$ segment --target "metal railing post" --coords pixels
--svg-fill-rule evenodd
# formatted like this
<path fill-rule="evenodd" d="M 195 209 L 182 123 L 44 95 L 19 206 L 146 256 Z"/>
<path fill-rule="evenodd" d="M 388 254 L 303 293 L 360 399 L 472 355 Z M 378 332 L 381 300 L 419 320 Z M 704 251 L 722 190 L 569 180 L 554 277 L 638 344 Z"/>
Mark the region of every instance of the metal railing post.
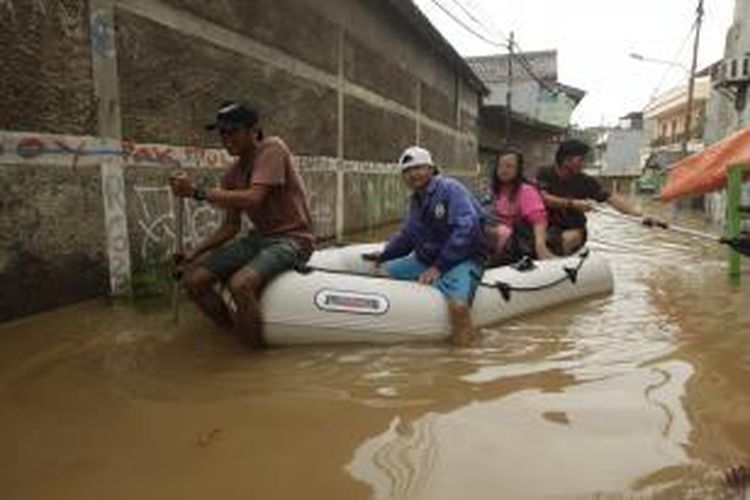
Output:
<path fill-rule="evenodd" d="M 742 181 L 744 172 L 750 172 L 750 164 L 736 164 L 730 166 L 728 170 L 727 197 L 726 212 L 727 210 L 727 223 L 728 237 L 733 238 L 739 236 L 742 228 L 742 224 L 743 212 L 741 204 L 742 200 Z M 729 248 L 728 264 L 729 276 L 732 282 L 739 283 L 741 275 L 741 259 L 739 253 Z"/>

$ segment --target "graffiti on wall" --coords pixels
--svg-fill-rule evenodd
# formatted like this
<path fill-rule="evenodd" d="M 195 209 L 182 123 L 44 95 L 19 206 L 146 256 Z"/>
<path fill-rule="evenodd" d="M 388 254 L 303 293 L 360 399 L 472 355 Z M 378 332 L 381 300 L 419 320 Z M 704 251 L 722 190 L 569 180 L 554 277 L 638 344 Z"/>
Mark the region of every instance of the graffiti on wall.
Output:
<path fill-rule="evenodd" d="M 62 0 L 0 0 L 0 9 L 9 15 L 12 21 L 16 21 L 17 10 L 21 12 L 32 13 L 37 16 L 50 20 L 55 23 L 60 27 L 67 38 L 72 38 L 79 37 L 84 32 L 81 21 L 86 4 L 79 2 L 69 2 Z"/>
<path fill-rule="evenodd" d="M 176 232 L 176 209 L 177 203 L 184 203 L 184 218 L 181 222 L 183 226 L 183 248 L 190 248 L 195 245 L 218 228 L 222 220 L 222 212 L 204 203 L 174 197 L 167 186 L 134 186 L 134 190 L 137 200 L 137 226 L 141 231 L 139 252 L 142 259 L 146 260 L 150 259 L 165 260 L 177 250 Z"/>
<path fill-rule="evenodd" d="M 224 213 L 208 204 L 188 199 L 181 200 L 173 196 L 168 186 L 139 185 L 134 187 L 136 203 L 136 224 L 141 234 L 132 235 L 131 241 L 137 244 L 140 257 L 145 261 L 152 259 L 159 261 L 167 260 L 177 249 L 176 233 L 176 223 L 177 203 L 183 202 L 183 248 L 191 248 L 215 231 L 221 224 Z M 335 206 L 326 197 L 318 196 L 313 192 L 310 197 L 311 213 L 314 223 L 315 234 L 321 237 L 329 237 L 335 234 Z M 248 227 L 251 223 L 243 217 L 243 227 Z"/>
<path fill-rule="evenodd" d="M 125 207 L 125 188 L 122 167 L 117 160 L 110 160 L 102 163 L 102 187 L 104 198 L 105 223 L 109 264 L 110 289 L 113 294 L 118 295 L 129 293 L 130 288 L 130 248 Z"/>
<path fill-rule="evenodd" d="M 175 146 L 159 144 L 141 144 L 127 139 L 119 140 L 87 136 L 66 136 L 62 135 L 9 132 L 0 132 L 0 163 L 28 163 L 66 166 L 74 170 L 81 165 L 98 165 L 106 158 L 119 158 L 125 166 L 160 166 L 171 167 L 178 166 L 194 168 L 222 168 L 231 164 L 232 159 L 224 150 L 191 146 Z"/>

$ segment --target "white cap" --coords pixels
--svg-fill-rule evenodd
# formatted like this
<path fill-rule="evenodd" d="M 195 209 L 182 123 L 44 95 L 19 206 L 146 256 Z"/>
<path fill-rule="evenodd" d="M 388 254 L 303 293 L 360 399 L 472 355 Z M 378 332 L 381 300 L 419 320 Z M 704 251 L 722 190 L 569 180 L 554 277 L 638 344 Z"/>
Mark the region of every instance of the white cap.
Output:
<path fill-rule="evenodd" d="M 413 146 L 406 149 L 401 155 L 398 163 L 402 171 L 412 167 L 421 166 L 423 165 L 434 166 L 433 160 L 429 151 L 418 146 Z"/>

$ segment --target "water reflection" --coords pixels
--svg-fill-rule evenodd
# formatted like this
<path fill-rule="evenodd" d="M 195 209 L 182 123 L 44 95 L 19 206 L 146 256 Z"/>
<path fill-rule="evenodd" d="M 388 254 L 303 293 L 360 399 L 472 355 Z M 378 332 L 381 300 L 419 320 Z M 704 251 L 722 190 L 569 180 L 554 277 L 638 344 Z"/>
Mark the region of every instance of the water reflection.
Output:
<path fill-rule="evenodd" d="M 688 464 L 689 460 L 683 449 L 691 426 L 680 403 L 685 382 L 691 374 L 690 365 L 671 361 L 648 370 L 637 370 L 620 376 L 570 387 L 560 391 L 521 390 L 501 398 L 472 402 L 446 413 L 429 412 L 410 422 L 395 418 L 384 432 L 365 441 L 355 452 L 350 467 L 353 476 L 373 486 L 376 498 L 451 499 L 465 496 L 467 485 L 471 485 L 471 498 L 508 498 L 515 498 L 615 493 L 628 490 L 633 480 L 654 470 Z"/>

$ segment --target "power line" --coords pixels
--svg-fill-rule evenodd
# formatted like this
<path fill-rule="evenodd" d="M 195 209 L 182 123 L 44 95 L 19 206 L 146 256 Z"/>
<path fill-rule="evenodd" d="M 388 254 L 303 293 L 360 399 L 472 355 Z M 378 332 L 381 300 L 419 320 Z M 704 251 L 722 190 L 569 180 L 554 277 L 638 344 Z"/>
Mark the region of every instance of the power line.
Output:
<path fill-rule="evenodd" d="M 449 17 L 457 24 L 470 33 L 481 40 L 493 46 L 502 48 L 509 51 L 509 57 L 516 57 L 516 59 L 530 77 L 546 90 L 552 94 L 556 94 L 558 89 L 551 86 L 536 74 L 530 62 L 523 54 L 519 45 L 514 40 L 513 44 L 518 48 L 518 53 L 513 54 L 510 46 L 506 44 L 491 39 L 479 33 L 460 19 L 446 7 L 437 0 L 431 0 L 441 11 Z M 484 29 L 489 30 L 485 25 L 472 14 L 457 0 L 451 0 L 455 4 L 475 22 L 482 26 Z"/>
<path fill-rule="evenodd" d="M 453 13 L 437 0 L 431 0 L 432 3 L 438 7 L 441 11 L 452 19 L 456 23 L 467 31 L 483 41 L 491 45 L 502 48 L 507 48 L 505 44 L 492 40 L 479 33 L 469 26 L 464 22 L 453 14 Z"/>
<path fill-rule="evenodd" d="M 532 64 L 524 54 L 518 43 L 513 44 L 518 48 L 517 59 L 518 61 L 530 76 L 541 86 L 546 90 L 552 94 L 556 94 L 560 91 L 558 86 L 552 87 L 545 81 L 535 73 Z"/>
<path fill-rule="evenodd" d="M 465 6 L 458 0 L 451 0 L 465 15 L 488 33 L 493 35 L 493 29 L 487 26 L 483 21 L 479 19 Z M 504 35 L 501 30 L 497 29 L 496 30 L 502 39 L 504 44 L 510 43 L 508 37 Z M 476 6 L 473 7 L 476 9 Z"/>
<path fill-rule="evenodd" d="M 697 22 L 694 21 L 685 37 L 681 43 L 677 51 L 670 61 L 675 61 L 679 59 L 683 51 L 686 47 L 686 45 L 694 31 L 697 27 Z M 661 90 L 667 76 L 674 67 L 667 67 L 662 74 L 658 84 L 652 91 L 649 97 L 649 104 L 653 102 L 658 94 Z"/>
<path fill-rule="evenodd" d="M 501 36 L 507 44 L 507 48 L 509 53 L 509 61 L 514 57 L 516 57 L 520 64 L 533 79 L 549 92 L 556 93 L 558 89 L 556 88 L 552 88 L 542 79 L 536 75 L 531 62 L 527 59 L 519 45 L 515 42 L 513 38 L 509 39 L 502 33 Z M 473 21 L 489 33 L 492 33 L 493 30 L 482 21 L 472 14 L 470 10 L 463 5 L 459 0 L 450 0 L 456 5 Z M 516 55 L 513 51 L 513 44 L 518 48 L 518 52 Z M 500 32 L 499 28 L 497 31 Z"/>
<path fill-rule="evenodd" d="M 484 9 L 481 4 L 477 4 L 475 0 L 467 0 L 468 6 L 475 10 L 479 12 L 480 16 L 485 18 L 485 21 L 489 22 L 489 26 L 487 28 L 488 32 L 493 33 L 493 32 L 501 37 L 504 40 L 508 42 L 509 38 L 507 34 L 495 24 L 493 16 Z"/>

